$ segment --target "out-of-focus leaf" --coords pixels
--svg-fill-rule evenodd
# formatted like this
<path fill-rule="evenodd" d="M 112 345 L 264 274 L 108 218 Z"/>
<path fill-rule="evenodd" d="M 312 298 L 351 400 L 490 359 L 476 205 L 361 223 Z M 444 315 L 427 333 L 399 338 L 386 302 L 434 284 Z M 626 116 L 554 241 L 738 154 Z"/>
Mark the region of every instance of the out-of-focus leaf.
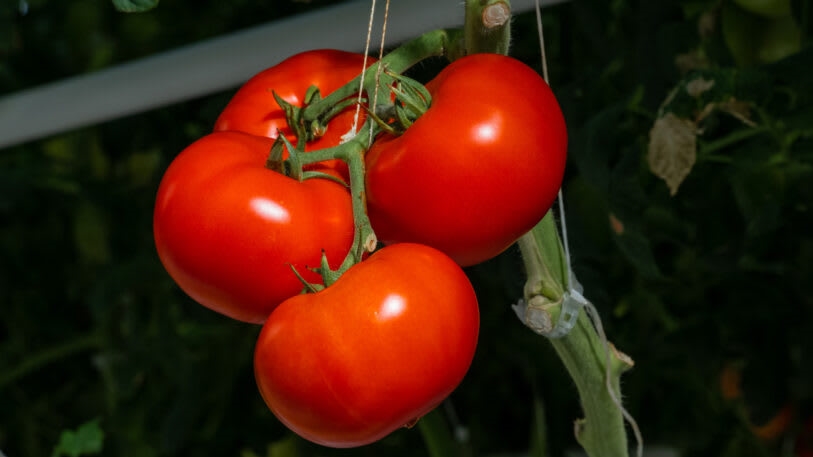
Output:
<path fill-rule="evenodd" d="M 154 8 L 159 4 L 159 0 L 113 0 L 114 5 L 118 11 L 130 13 L 135 12 L 142 12 L 147 11 Z"/>
<path fill-rule="evenodd" d="M 267 457 L 297 457 L 301 454 L 298 449 L 298 439 L 292 435 L 284 439 L 276 442 L 269 445 L 267 451 Z"/>
<path fill-rule="evenodd" d="M 660 269 L 655 260 L 649 240 L 637 228 L 624 225 L 624 222 L 616 218 L 613 225 L 615 234 L 614 239 L 619 248 L 625 256 L 639 272 L 643 277 L 651 279 L 661 277 Z"/>
<path fill-rule="evenodd" d="M 579 134 L 574 136 L 573 143 L 570 153 L 580 172 L 590 184 L 601 191 L 606 191 L 609 185 L 610 177 L 610 161 L 617 138 L 617 130 L 620 119 L 625 114 L 625 106 L 617 105 L 599 113 L 594 117 L 590 119 Z"/>
<path fill-rule="evenodd" d="M 134 153 L 129 156 L 127 162 L 128 170 L 134 185 L 143 185 L 148 184 L 155 175 L 161 162 L 161 152 L 157 149 L 147 151 Z"/>
<path fill-rule="evenodd" d="M 723 5 L 721 16 L 723 34 L 726 44 L 738 65 L 745 66 L 778 61 L 799 51 L 802 43 L 802 31 L 793 16 L 789 14 L 769 18 L 746 10 L 732 2 L 728 2 Z"/>
<path fill-rule="evenodd" d="M 532 405 L 533 411 L 533 416 L 531 436 L 531 443 L 528 455 L 531 457 L 546 457 L 548 454 L 548 445 L 547 428 L 545 416 L 545 406 L 542 397 L 538 392 L 534 391 L 533 401 Z"/>
<path fill-rule="evenodd" d="M 101 453 L 103 447 L 104 433 L 99 424 L 99 420 L 95 419 L 84 424 L 74 431 L 68 430 L 62 432 L 59 442 L 53 450 L 52 457 L 59 457 L 63 456 L 72 457 L 77 457 L 85 455 L 96 455 Z"/>
<path fill-rule="evenodd" d="M 79 255 L 84 261 L 94 264 L 102 264 L 106 263 L 110 260 L 111 254 L 109 243 L 109 235 L 108 222 L 105 214 L 102 210 L 92 203 L 88 201 L 83 201 L 78 207 L 74 217 L 74 238 Z"/>

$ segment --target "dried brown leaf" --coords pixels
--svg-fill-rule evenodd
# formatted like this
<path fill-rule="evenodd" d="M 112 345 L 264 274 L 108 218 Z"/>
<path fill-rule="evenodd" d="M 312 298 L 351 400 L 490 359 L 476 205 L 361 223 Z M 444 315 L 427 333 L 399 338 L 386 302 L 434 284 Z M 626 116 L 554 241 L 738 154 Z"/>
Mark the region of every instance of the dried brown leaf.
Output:
<path fill-rule="evenodd" d="M 650 132 L 650 139 L 647 158 L 650 169 L 653 173 L 665 181 L 670 190 L 670 194 L 674 196 L 677 192 L 679 186 L 689 174 L 696 161 L 697 135 L 697 126 L 693 121 L 677 117 L 673 113 L 669 113 L 657 120 Z"/>
<path fill-rule="evenodd" d="M 714 80 L 708 80 L 698 77 L 688 82 L 686 86 L 686 90 L 689 95 L 694 98 L 697 98 L 705 92 L 711 89 L 715 84 Z"/>
<path fill-rule="evenodd" d="M 751 107 L 748 102 L 740 101 L 733 97 L 732 97 L 726 101 L 718 103 L 717 108 L 722 111 L 727 113 L 736 118 L 745 124 L 751 127 L 756 127 L 757 124 L 751 119 Z"/>

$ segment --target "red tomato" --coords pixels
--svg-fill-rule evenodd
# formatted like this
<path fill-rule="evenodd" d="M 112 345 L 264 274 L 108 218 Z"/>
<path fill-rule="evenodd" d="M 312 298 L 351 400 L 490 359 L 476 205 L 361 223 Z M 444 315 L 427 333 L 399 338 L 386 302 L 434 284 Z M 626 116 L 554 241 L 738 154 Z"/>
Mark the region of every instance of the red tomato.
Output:
<path fill-rule="evenodd" d="M 301 291 L 303 286 L 291 270 L 291 265 L 310 282 L 318 282 L 320 278 L 306 267 L 318 267 L 323 249 L 334 268 L 341 263 L 351 247 L 354 227 L 349 192 L 341 185 L 326 179 L 295 180 L 263 167 L 274 140 L 238 132 L 220 132 L 207 135 L 190 145 L 169 165 L 158 190 L 154 216 L 154 235 L 158 254 L 168 272 L 185 292 L 204 306 L 240 321 L 262 323 L 276 305 Z"/>
<path fill-rule="evenodd" d="M 429 245 L 439 249 L 464 266 L 475 264 L 496 256 L 534 226 L 546 213 L 554 201 L 561 185 L 566 161 L 567 135 L 564 119 L 555 97 L 543 79 L 533 70 L 515 59 L 494 54 L 474 54 L 453 62 L 426 86 L 433 98 L 430 108 L 402 136 L 383 135 L 375 141 L 367 155 L 367 194 L 370 219 L 378 237 L 383 243 L 414 242 Z"/>
<path fill-rule="evenodd" d="M 235 130 L 275 139 L 281 130 L 288 140 L 295 144 L 297 139 L 288 125 L 285 113 L 274 98 L 273 93 L 295 106 L 301 107 L 307 90 L 312 86 L 318 87 L 323 98 L 343 86 L 361 73 L 364 65 L 364 55 L 335 50 L 310 50 L 295 55 L 255 75 L 238 90 L 216 120 L 214 131 L 226 131 Z M 331 120 L 324 135 L 308 143 L 305 149 L 308 151 L 328 148 L 340 144 L 342 136 L 352 129 L 356 111 L 355 106 L 344 110 Z M 345 168 L 343 164 L 332 162 L 327 167 Z M 365 117 L 363 109 L 359 118 L 359 127 L 363 124 Z M 376 59 L 368 58 L 367 65 L 374 63 Z"/>
<path fill-rule="evenodd" d="M 479 330 L 479 314 L 474 290 L 461 268 L 441 252 L 427 246 L 412 244 L 397 244 L 382 249 L 349 270 L 333 285 L 317 293 L 296 296 L 282 303 L 267 320 L 259 336 L 254 355 L 255 374 L 260 392 L 272 412 L 289 428 L 306 439 L 330 447 L 353 447 L 371 443 L 416 420 L 431 410 L 450 394 L 462 380 L 473 358 Z"/>

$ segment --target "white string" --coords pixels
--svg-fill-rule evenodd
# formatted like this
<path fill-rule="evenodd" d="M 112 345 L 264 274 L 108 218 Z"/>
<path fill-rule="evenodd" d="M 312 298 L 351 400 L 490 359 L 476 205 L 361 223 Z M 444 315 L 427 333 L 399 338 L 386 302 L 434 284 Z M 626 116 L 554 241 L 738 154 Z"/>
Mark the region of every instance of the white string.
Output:
<path fill-rule="evenodd" d="M 575 289 L 567 230 L 563 193 L 561 189 L 558 194 L 558 203 L 560 215 L 560 226 L 567 270 L 568 282 L 568 293 L 579 298 L 595 328 L 602 343 L 605 356 L 605 386 L 610 397 L 632 429 L 637 442 L 637 457 L 643 457 L 643 438 L 636 421 L 626 409 L 616 394 L 611 382 L 611 357 L 609 345 L 598 311 L 591 303 L 582 297 L 580 292 Z M 544 37 L 544 30 L 541 13 L 541 8 L 539 0 L 535 0 L 537 25 L 541 52 L 543 75 L 545 81 L 549 84 L 549 80 Z"/>
<path fill-rule="evenodd" d="M 359 90 L 356 111 L 354 117 L 354 121 L 351 130 L 343 136 L 343 140 L 348 140 L 354 137 L 357 132 L 363 96 L 364 81 L 367 67 L 368 58 L 376 7 L 376 0 L 372 0 L 365 47 L 364 52 L 363 66 L 359 86 Z"/>
<path fill-rule="evenodd" d="M 642 457 L 643 453 L 643 438 L 636 421 L 622 404 L 621 399 L 619 399 L 611 383 L 611 361 L 609 345 L 600 317 L 597 310 L 594 305 L 586 301 L 584 305 L 587 313 L 596 329 L 602 343 L 605 354 L 605 386 L 614 404 L 618 407 L 626 421 L 629 423 L 637 442 L 637 457 Z"/>
<path fill-rule="evenodd" d="M 541 10 L 541 6 L 539 0 L 535 0 L 536 12 L 537 28 L 539 39 L 541 54 L 542 63 L 543 77 L 546 82 L 549 82 L 549 78 L 548 71 L 546 55 L 546 49 L 544 37 L 544 32 L 542 22 Z"/>
<path fill-rule="evenodd" d="M 386 36 L 388 20 L 389 16 L 390 0 L 386 0 L 385 9 L 383 22 L 381 35 L 381 39 L 378 58 L 379 62 L 383 59 L 385 47 Z M 376 83 L 374 91 L 373 101 L 370 106 L 374 111 L 377 104 L 379 93 L 379 85 L 381 73 L 383 69 L 383 66 L 379 64 L 376 74 Z M 370 128 L 369 139 L 370 143 L 372 143 L 374 130 Z"/>

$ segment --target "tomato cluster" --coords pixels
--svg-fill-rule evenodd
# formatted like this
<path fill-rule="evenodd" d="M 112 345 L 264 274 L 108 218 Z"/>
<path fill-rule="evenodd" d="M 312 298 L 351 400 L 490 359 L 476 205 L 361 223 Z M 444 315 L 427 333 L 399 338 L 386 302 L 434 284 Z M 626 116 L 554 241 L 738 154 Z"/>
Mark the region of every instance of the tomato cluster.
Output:
<path fill-rule="evenodd" d="M 154 235 L 159 258 L 180 288 L 202 305 L 237 320 L 264 324 L 254 352 L 255 377 L 262 397 L 279 420 L 301 436 L 326 446 L 347 447 L 367 444 L 419 419 L 448 396 L 461 382 L 473 358 L 479 331 L 478 299 L 462 268 L 495 257 L 536 224 L 550 207 L 561 183 L 565 163 L 566 133 L 563 117 L 550 89 L 532 69 L 506 56 L 476 54 L 454 61 L 426 86 L 426 110 L 400 135 L 385 127 L 374 130 L 359 159 L 362 166 L 348 169 L 345 156 L 323 154 L 305 169 L 323 172 L 320 176 L 286 175 L 287 168 L 267 165 L 288 156 L 279 152 L 281 137 L 302 154 L 337 150 L 357 117 L 354 103 L 342 103 L 312 125 L 299 122 L 291 110 L 304 108 L 345 86 L 359 74 L 365 57 L 340 51 L 322 50 L 301 53 L 256 75 L 237 92 L 216 121 L 214 131 L 190 145 L 170 164 L 159 187 L 154 214 Z M 360 243 L 360 225 L 368 224 L 385 246 L 368 256 L 351 256 Z M 348 174 L 360 168 L 364 176 L 347 189 Z M 394 108 L 402 102 L 395 96 L 384 99 Z"/>

